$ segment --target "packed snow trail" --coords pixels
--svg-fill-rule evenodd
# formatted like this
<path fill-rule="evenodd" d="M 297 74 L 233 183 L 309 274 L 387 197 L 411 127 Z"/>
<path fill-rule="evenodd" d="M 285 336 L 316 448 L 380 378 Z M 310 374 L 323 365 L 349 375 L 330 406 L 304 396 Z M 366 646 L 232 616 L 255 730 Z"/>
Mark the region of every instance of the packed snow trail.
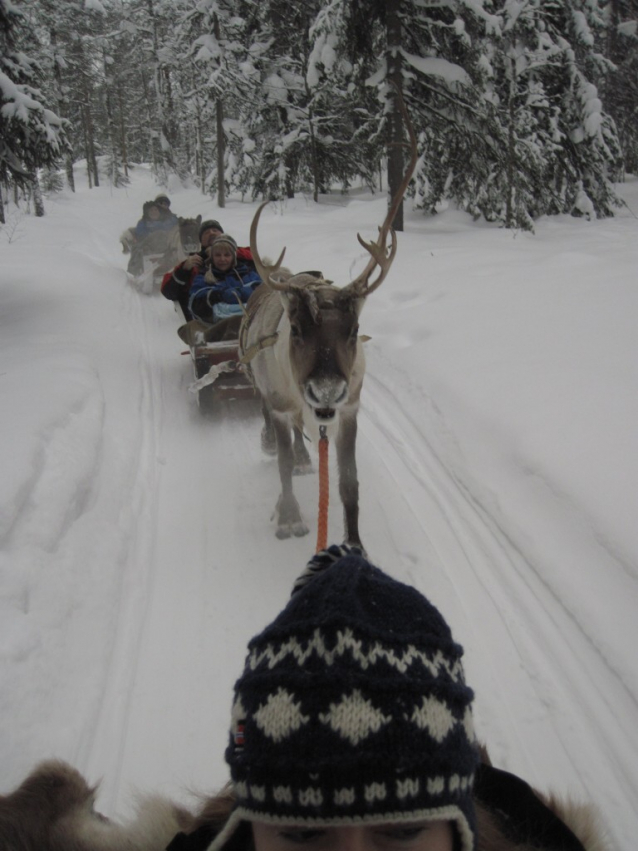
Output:
<path fill-rule="evenodd" d="M 142 175 L 125 191 L 84 191 L 54 203 L 46 220 L 29 221 L 29 238 L 46 257 L 47 268 L 30 266 L 21 246 L 10 246 L 3 272 L 12 282 L 0 292 L 4 314 L 2 388 L 12 401 L 5 420 L 16 425 L 3 444 L 15 446 L 0 482 L 3 586 L 1 717 L 13 720 L 1 738 L 7 792 L 38 759 L 53 755 L 67 759 L 101 785 L 98 807 L 109 815 L 128 815 L 132 790 L 163 792 L 188 803 L 192 792 L 209 792 L 226 781 L 225 750 L 232 686 L 242 666 L 246 642 L 280 611 L 315 545 L 318 475 L 296 478 L 293 484 L 311 533 L 306 538 L 278 541 L 270 518 L 279 492 L 277 463 L 260 453 L 260 417 L 231 405 L 219 418 L 203 418 L 188 387 L 194 376 L 176 331 L 181 318 L 161 295 L 143 296 L 127 280 L 116 236 L 157 188 Z M 498 365 L 504 355 L 481 344 L 481 321 L 505 298 L 510 313 L 536 290 L 512 291 L 507 263 L 536 251 L 532 239 L 514 241 L 495 229 L 453 225 L 447 235 L 444 216 L 430 228 L 442 246 L 435 254 L 422 247 L 421 219 L 403 234 L 393 274 L 362 312 L 362 332 L 369 334 L 357 453 L 361 493 L 361 534 L 372 562 L 423 591 L 442 611 L 465 649 L 467 678 L 476 691 L 476 724 L 496 763 L 544 787 L 600 801 L 619 848 L 631 847 L 636 831 L 638 684 L 635 657 L 636 570 L 627 556 L 629 536 L 614 534 L 592 495 L 565 486 L 557 468 L 539 463 L 517 433 L 472 405 L 474 385 L 459 395 L 453 369 L 469 370 L 464 350 L 448 352 L 457 316 L 471 313 L 471 358 Z M 292 267 L 315 268 L 317 231 L 336 248 L 329 260 L 350 280 L 354 220 L 365 235 L 373 231 L 382 204 L 340 200 L 333 207 L 297 204 L 295 213 L 277 211 L 263 221 L 265 246 L 281 245 L 284 229 Z M 493 269 L 498 252 L 504 284 L 486 306 L 464 282 L 473 266 Z M 341 541 L 343 528 L 332 447 L 329 541 Z M 223 217 L 229 233 L 246 235 L 254 205 L 230 204 Z M 215 210 L 196 191 L 180 190 L 173 205 L 185 216 Z M 593 252 L 603 250 L 609 225 L 588 229 Z M 418 275 L 426 263 L 439 271 L 439 284 L 425 285 Z M 432 355 L 437 343 L 453 365 L 439 374 Z M 503 326 L 506 353 L 515 347 L 514 332 Z M 463 255 L 462 245 L 470 260 L 456 268 L 451 258 Z M 600 350 L 613 349 L 606 331 Z M 535 408 L 536 426 L 549 428 Z M 536 382 L 549 383 L 544 366 Z M 619 328 L 611 312 L 604 321 Z"/>

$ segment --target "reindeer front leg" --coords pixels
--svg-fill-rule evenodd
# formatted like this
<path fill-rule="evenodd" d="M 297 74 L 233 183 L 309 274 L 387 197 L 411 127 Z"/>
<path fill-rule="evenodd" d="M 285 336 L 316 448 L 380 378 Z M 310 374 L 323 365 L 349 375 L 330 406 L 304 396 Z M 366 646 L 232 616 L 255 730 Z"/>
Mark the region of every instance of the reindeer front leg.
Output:
<path fill-rule="evenodd" d="M 291 433 L 291 427 L 287 417 L 282 417 L 272 412 L 272 420 L 276 435 L 279 471 L 282 489 L 276 508 L 277 527 L 276 532 L 277 538 L 284 539 L 293 536 L 301 537 L 309 533 L 309 529 L 302 519 L 298 503 L 292 489 L 292 479 L 295 462 Z"/>
<path fill-rule="evenodd" d="M 356 448 L 357 423 L 356 410 L 351 414 L 342 411 L 336 442 L 337 455 L 339 474 L 339 490 L 344 512 L 344 543 L 357 546 L 363 549 L 358 527 L 359 505 L 359 487 L 355 452 Z"/>

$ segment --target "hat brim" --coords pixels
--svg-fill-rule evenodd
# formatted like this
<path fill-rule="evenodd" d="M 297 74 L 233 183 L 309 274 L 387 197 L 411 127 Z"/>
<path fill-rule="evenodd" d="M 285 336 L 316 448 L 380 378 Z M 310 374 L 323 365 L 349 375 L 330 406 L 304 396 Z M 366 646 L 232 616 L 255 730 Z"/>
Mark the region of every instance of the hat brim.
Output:
<path fill-rule="evenodd" d="M 206 851 L 231 851 L 232 842 L 237 838 L 237 832 L 243 824 L 247 827 L 253 822 L 261 822 L 272 825 L 297 826 L 306 828 L 319 827 L 358 826 L 389 824 L 407 824 L 428 821 L 449 821 L 455 825 L 459 833 L 462 851 L 474 851 L 474 836 L 472 828 L 462 810 L 454 804 L 438 808 L 408 813 L 382 813 L 371 816 L 357 817 L 313 818 L 301 819 L 293 817 L 274 817 L 237 806 L 232 812 L 223 828 L 208 846 Z"/>

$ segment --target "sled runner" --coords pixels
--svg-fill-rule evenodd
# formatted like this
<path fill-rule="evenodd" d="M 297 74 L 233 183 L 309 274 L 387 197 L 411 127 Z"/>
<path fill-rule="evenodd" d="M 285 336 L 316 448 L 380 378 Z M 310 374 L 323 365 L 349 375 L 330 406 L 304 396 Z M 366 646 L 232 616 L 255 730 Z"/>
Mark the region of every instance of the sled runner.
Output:
<path fill-rule="evenodd" d="M 238 358 L 238 332 L 241 316 L 237 315 L 224 319 L 212 326 L 207 326 L 195 320 L 188 322 L 178 330 L 179 337 L 190 347 L 187 353 L 191 356 L 195 380 L 189 389 L 196 394 L 200 411 L 205 414 L 218 414 L 223 402 L 239 400 L 256 400 L 258 395 Z"/>

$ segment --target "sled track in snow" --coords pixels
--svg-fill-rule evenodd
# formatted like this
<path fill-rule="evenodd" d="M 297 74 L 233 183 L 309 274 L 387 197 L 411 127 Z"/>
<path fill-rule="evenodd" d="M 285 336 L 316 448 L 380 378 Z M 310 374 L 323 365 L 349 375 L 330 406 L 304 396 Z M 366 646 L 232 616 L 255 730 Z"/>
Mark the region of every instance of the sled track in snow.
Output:
<path fill-rule="evenodd" d="M 155 543 L 153 532 L 156 524 L 158 481 L 157 457 L 160 443 L 163 393 L 160 373 L 155 366 L 156 354 L 153 330 L 155 312 L 149 299 L 126 284 L 122 292 L 122 316 L 126 321 L 133 352 L 137 347 L 137 373 L 140 389 L 136 419 L 140 426 L 135 438 L 138 444 L 136 454 L 137 466 L 131 473 L 131 487 L 127 502 L 128 517 L 122 519 L 128 527 L 131 550 L 121 575 L 120 605 L 117 612 L 109 670 L 105 683 L 99 716 L 88 738 L 87 753 L 81 756 L 81 761 L 94 773 L 108 775 L 108 783 L 102 788 L 108 799 L 108 790 L 119 787 L 127 741 L 127 731 L 134 683 L 138 674 L 139 650 L 146 622 L 154 577 Z M 104 767 L 103 756 L 105 751 L 110 754 L 110 764 Z M 112 806 L 113 795 L 105 804 Z M 110 748 L 104 748 L 104 741 L 110 742 Z M 122 437 L 131 441 L 131 434 Z"/>
<path fill-rule="evenodd" d="M 430 399 L 424 398 L 421 408 L 426 415 L 419 424 L 402 410 L 400 400 L 389 386 L 368 373 L 364 399 L 359 417 L 360 433 L 377 449 L 377 455 L 399 483 L 410 482 L 414 489 L 426 495 L 433 515 L 417 518 L 424 534 L 440 557 L 442 566 L 455 582 L 476 585 L 488 600 L 492 615 L 502 622 L 504 640 L 511 642 L 526 671 L 526 677 L 541 704 L 547 704 L 552 681 L 569 683 L 572 690 L 581 696 L 580 709 L 593 733 L 603 741 L 608 754 L 613 754 L 614 742 L 598 719 L 605 715 L 613 719 L 635 717 L 638 708 L 632 695 L 582 624 L 505 528 L 503 518 L 496 517 L 483 504 L 479 488 L 463 472 L 454 456 L 453 437 Z M 616 754 L 615 767 L 623 773 L 623 781 L 630 788 L 635 781 L 628 769 L 622 768 L 627 755 Z M 606 693 L 617 695 L 619 690 L 627 696 L 624 710 L 606 701 Z M 550 672 L 536 670 L 539 648 Z M 476 614 L 482 615 L 486 602 L 476 599 Z M 438 453 L 446 444 L 451 448 L 447 459 Z M 428 436 L 428 430 L 433 427 L 439 449 Z M 626 729 L 627 742 L 632 741 L 632 730 Z M 502 645 L 491 650 L 497 654 L 505 649 Z"/>

